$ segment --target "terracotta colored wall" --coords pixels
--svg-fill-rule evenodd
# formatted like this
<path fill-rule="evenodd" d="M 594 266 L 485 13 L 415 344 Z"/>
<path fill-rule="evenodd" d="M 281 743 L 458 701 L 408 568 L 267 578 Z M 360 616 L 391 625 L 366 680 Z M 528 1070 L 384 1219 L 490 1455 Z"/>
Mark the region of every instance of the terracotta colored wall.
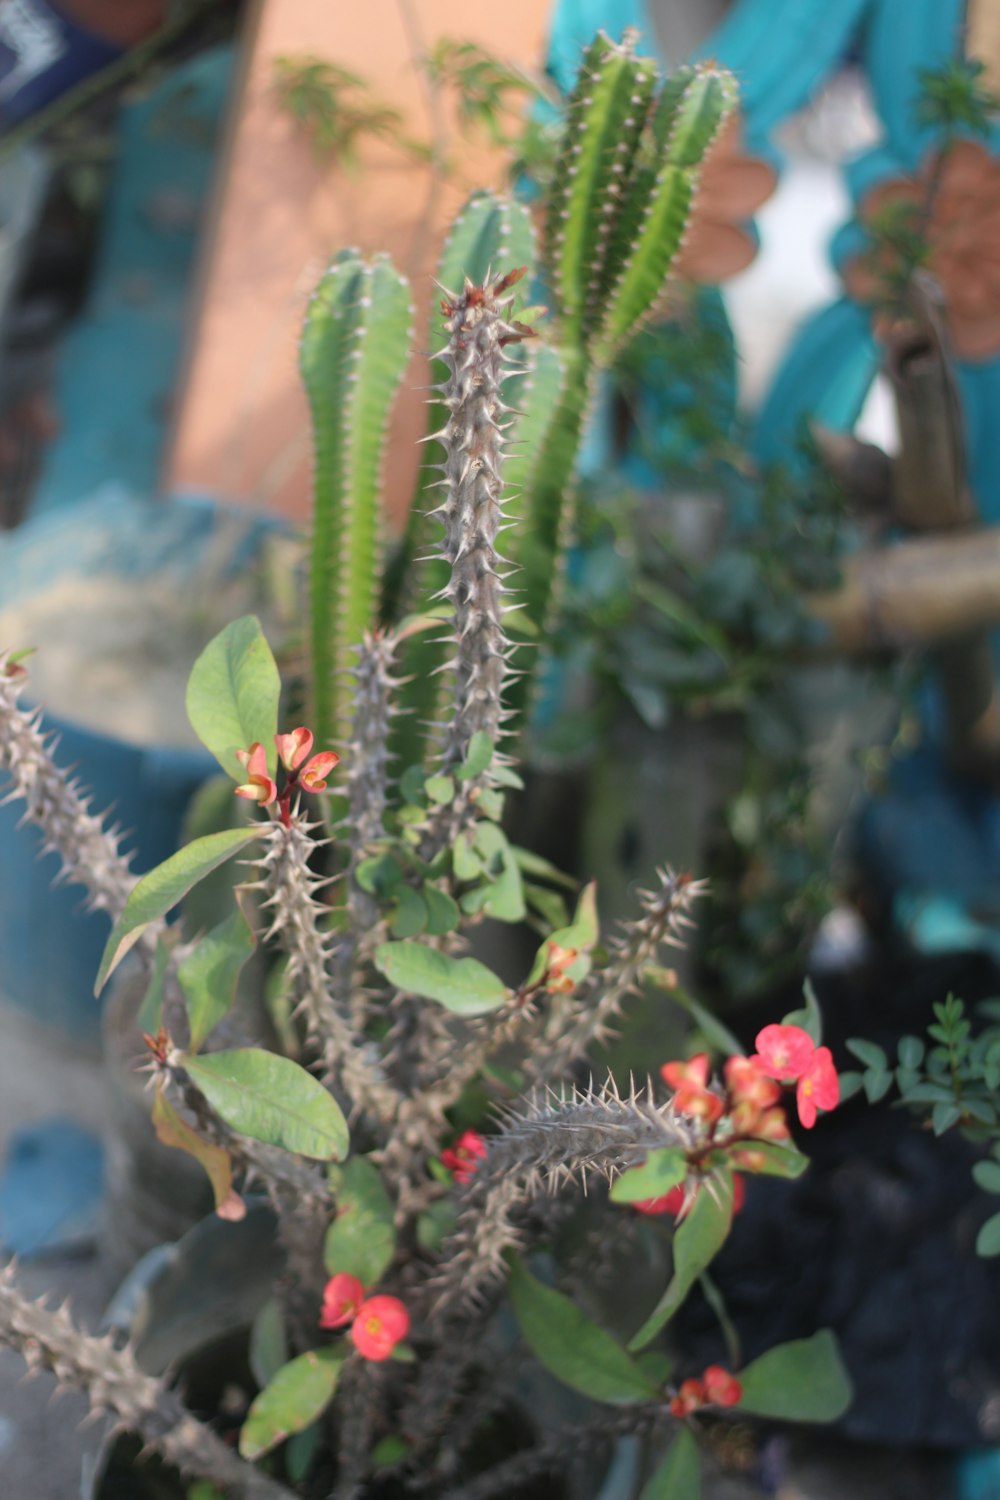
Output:
<path fill-rule="evenodd" d="M 385 145 L 366 143 L 357 176 L 320 163 L 292 119 L 277 108 L 270 85 L 276 56 L 310 54 L 328 57 L 366 78 L 376 93 L 406 113 L 409 133 L 429 141 L 434 129 L 421 76 L 413 64 L 413 24 L 426 48 L 440 35 L 477 40 L 500 55 L 532 64 L 541 59 L 550 0 L 503 0 L 503 4 L 451 0 L 261 0 L 247 39 L 246 69 L 208 242 L 187 375 L 182 390 L 164 484 L 171 491 L 199 491 L 298 517 L 307 514 L 310 459 L 305 409 L 295 369 L 297 336 L 306 299 L 332 252 L 347 244 L 388 251 L 412 279 L 418 311 L 426 306 L 440 233 L 470 188 L 497 180 L 497 162 L 484 149 L 461 155 L 459 178 L 432 192 L 430 170 Z M 422 396 L 413 392 L 396 415 L 387 479 L 390 507 L 398 517 L 408 502 L 423 419 Z M 419 359 L 415 359 L 407 383 L 423 382 Z M 416 346 L 426 348 L 426 332 L 418 328 Z"/>

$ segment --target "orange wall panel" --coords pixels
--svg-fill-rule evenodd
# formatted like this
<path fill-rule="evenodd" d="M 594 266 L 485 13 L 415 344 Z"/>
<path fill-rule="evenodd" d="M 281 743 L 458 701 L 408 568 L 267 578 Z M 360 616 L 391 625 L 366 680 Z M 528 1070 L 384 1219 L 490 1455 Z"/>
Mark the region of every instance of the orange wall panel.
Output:
<path fill-rule="evenodd" d="M 168 491 L 195 491 L 300 518 L 308 514 L 310 455 L 307 415 L 296 369 L 297 339 L 307 298 L 331 255 L 346 245 L 389 252 L 411 280 L 418 313 L 427 308 L 441 234 L 470 189 L 500 181 L 501 162 L 485 148 L 463 146 L 451 121 L 431 113 L 426 84 L 413 58 L 443 36 L 477 41 L 499 55 L 533 67 L 543 55 L 549 0 L 504 0 L 500 5 L 457 0 L 262 0 L 249 26 L 245 63 L 217 191 L 165 481 Z M 450 138 L 454 174 L 435 184 L 430 168 L 388 144 L 365 142 L 357 172 L 320 160 L 298 125 L 278 106 L 273 87 L 275 58 L 304 54 L 328 58 L 364 77 L 377 96 L 404 112 L 408 134 L 428 142 L 443 129 Z M 397 520 L 405 512 L 416 468 L 416 444 L 423 427 L 423 396 L 412 387 L 426 383 L 422 356 L 416 353 L 394 421 L 385 480 L 390 509 Z M 425 351 L 429 335 L 418 319 L 415 347 Z"/>

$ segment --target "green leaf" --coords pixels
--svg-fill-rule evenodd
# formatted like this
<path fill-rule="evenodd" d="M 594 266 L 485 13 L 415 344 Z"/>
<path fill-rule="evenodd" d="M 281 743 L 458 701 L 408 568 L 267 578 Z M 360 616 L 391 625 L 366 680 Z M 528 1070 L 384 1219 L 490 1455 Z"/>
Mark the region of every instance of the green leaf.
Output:
<path fill-rule="evenodd" d="M 283 1456 L 287 1478 L 294 1484 L 301 1485 L 307 1476 L 319 1451 L 323 1435 L 320 1421 L 314 1421 L 299 1432 L 292 1434 L 289 1439 Z"/>
<path fill-rule="evenodd" d="M 508 1285 L 512 1306 L 523 1336 L 542 1366 L 567 1386 L 595 1400 L 617 1405 L 647 1401 L 658 1396 L 657 1388 L 614 1337 L 583 1314 L 569 1298 L 533 1278 L 517 1256 L 512 1256 Z"/>
<path fill-rule="evenodd" d="M 303 1430 L 326 1408 L 333 1396 L 346 1355 L 340 1348 L 331 1347 L 310 1351 L 284 1366 L 254 1400 L 240 1433 L 239 1452 L 247 1460 L 256 1460 L 292 1434 Z"/>
<path fill-rule="evenodd" d="M 986 1220 L 979 1230 L 976 1241 L 976 1253 L 984 1257 L 992 1257 L 1000 1254 L 1000 1212 Z"/>
<path fill-rule="evenodd" d="M 864 1039 L 858 1038 L 851 1038 L 846 1042 L 847 1049 L 867 1068 L 880 1074 L 884 1072 L 887 1066 L 886 1054 L 882 1048 Z"/>
<path fill-rule="evenodd" d="M 887 1094 L 893 1083 L 893 1075 L 888 1072 L 882 1072 L 871 1069 L 867 1069 L 863 1076 L 863 1085 L 869 1103 L 874 1104 L 878 1102 Z"/>
<path fill-rule="evenodd" d="M 640 1500 L 701 1500 L 702 1491 L 701 1478 L 701 1461 L 695 1439 L 689 1427 L 684 1426 L 679 1429 L 667 1454 L 641 1491 Z"/>
<path fill-rule="evenodd" d="M 156 944 L 154 961 L 143 1000 L 136 1018 L 136 1026 L 139 1031 L 155 1034 L 161 1025 L 165 988 L 165 982 L 171 951 L 170 946 L 161 939 Z"/>
<path fill-rule="evenodd" d="M 275 738 L 281 682 L 275 660 L 257 618 L 249 614 L 226 626 L 205 648 L 194 664 L 187 686 L 186 705 L 188 718 L 197 736 L 224 769 L 237 783 L 245 780 L 245 769 L 236 758 L 236 750 L 248 750 L 255 741 L 265 748 L 269 770 L 273 776 L 277 761 Z"/>
<path fill-rule="evenodd" d="M 508 989 L 501 979 L 477 960 L 469 958 L 457 959 L 422 944 L 407 942 L 381 944 L 375 951 L 375 965 L 392 984 L 403 991 L 436 1001 L 455 1014 L 473 1016 L 486 1014 L 501 1007 L 508 998 Z"/>
<path fill-rule="evenodd" d="M 841 1360 L 836 1338 L 830 1330 L 821 1330 L 809 1338 L 790 1342 L 771 1349 L 740 1372 L 741 1397 L 737 1409 L 751 1414 L 782 1421 L 831 1422 L 842 1416 L 852 1401 L 851 1383 Z"/>
<path fill-rule="evenodd" d="M 391 914 L 390 928 L 393 936 L 399 938 L 415 937 L 425 930 L 428 920 L 428 913 L 426 904 L 421 893 L 406 883 L 399 887 L 394 908 Z"/>
<path fill-rule="evenodd" d="M 379 897 L 389 896 L 403 877 L 403 870 L 397 861 L 391 855 L 384 853 L 369 858 L 360 862 L 354 872 L 353 878 L 358 886 L 367 893 Z"/>
<path fill-rule="evenodd" d="M 938 1136 L 942 1135 L 958 1123 L 961 1117 L 961 1108 L 955 1103 L 942 1101 L 933 1106 L 931 1116 L 933 1133 Z"/>
<path fill-rule="evenodd" d="M 426 904 L 428 916 L 427 929 L 430 936 L 439 936 L 455 930 L 459 925 L 461 916 L 458 905 L 450 895 L 433 886 L 425 885 L 423 889 L 423 897 Z"/>
<path fill-rule="evenodd" d="M 733 1190 L 731 1173 L 724 1171 L 703 1182 L 691 1209 L 673 1236 L 673 1275 L 660 1302 L 630 1342 L 629 1350 L 636 1351 L 646 1346 L 673 1316 L 684 1301 L 700 1275 L 708 1266 L 726 1239 L 731 1225 L 733 1208 Z"/>
<path fill-rule="evenodd" d="M 455 785 L 452 777 L 444 774 L 429 776 L 424 785 L 424 790 L 429 800 L 437 805 L 449 805 L 455 797 Z"/>
<path fill-rule="evenodd" d="M 167 915 L 198 882 L 266 832 L 263 824 L 249 828 L 228 830 L 193 841 L 142 877 L 133 889 L 105 947 L 95 985 L 95 994 L 99 994 L 110 975 L 139 939 L 150 924 Z"/>
<path fill-rule="evenodd" d="M 578 881 L 560 870 L 549 861 L 520 846 L 512 845 L 512 851 L 523 873 L 538 879 L 543 879 L 572 891 L 577 889 Z"/>
<path fill-rule="evenodd" d="M 486 878 L 482 886 L 462 897 L 462 909 L 471 914 L 479 912 L 501 921 L 516 922 L 523 920 L 526 911 L 521 873 L 505 835 L 499 827 L 490 823 L 480 823 L 475 831 L 474 840 L 477 851 L 487 865 Z"/>
<path fill-rule="evenodd" d="M 751 1171 L 756 1175 L 770 1175 L 790 1179 L 799 1178 L 809 1166 L 809 1159 L 794 1147 L 782 1145 L 776 1142 L 755 1140 L 749 1143 L 743 1143 L 740 1149 L 744 1149 L 756 1159 L 760 1158 L 762 1164 L 751 1167 L 740 1164 L 738 1170 Z"/>
<path fill-rule="evenodd" d="M 599 938 L 599 925 L 596 906 L 596 882 L 592 881 L 584 888 L 579 897 L 572 922 L 567 926 L 552 933 L 538 949 L 527 981 L 529 985 L 537 983 L 545 971 L 552 947 L 557 946 L 567 949 L 576 949 L 582 955 L 589 953 Z M 585 977 L 590 968 L 590 963 L 577 961 L 566 971 L 576 981 Z"/>
<path fill-rule="evenodd" d="M 484 869 L 482 861 L 472 848 L 469 834 L 461 833 L 456 838 L 452 847 L 453 868 L 456 879 L 462 882 L 467 882 L 477 879 Z"/>
<path fill-rule="evenodd" d="M 617 1203 L 632 1203 L 663 1196 L 685 1181 L 688 1171 L 688 1162 L 683 1147 L 675 1146 L 651 1151 L 643 1164 L 627 1171 L 617 1178 L 610 1191 L 610 1199 Z"/>
<path fill-rule="evenodd" d="M 493 742 L 487 731 L 476 731 L 470 739 L 465 758 L 461 764 L 454 772 L 455 778 L 461 781 L 480 776 L 489 766 L 493 756 Z"/>
<path fill-rule="evenodd" d="M 366 1156 L 354 1156 L 341 1167 L 330 1170 L 330 1182 L 336 1205 L 336 1215 L 327 1231 L 324 1244 L 324 1263 L 330 1275 L 345 1272 L 358 1278 L 367 1289 L 377 1284 L 391 1263 L 395 1252 L 396 1239 L 392 1203 L 383 1185 L 380 1173 Z"/>
<path fill-rule="evenodd" d="M 925 1055 L 925 1045 L 921 1039 L 913 1036 L 905 1036 L 899 1039 L 897 1050 L 899 1063 L 903 1069 L 910 1070 L 915 1070 L 919 1068 Z"/>
<path fill-rule="evenodd" d="M 190 1029 L 190 1050 L 197 1052 L 206 1038 L 230 1010 L 235 1001 L 239 974 L 256 947 L 256 938 L 242 910 L 238 909 L 225 921 L 204 936 L 178 966 L 178 981 L 185 997 Z"/>
<path fill-rule="evenodd" d="M 349 1148 L 348 1129 L 340 1108 L 321 1083 L 292 1060 L 258 1048 L 245 1048 L 181 1058 L 181 1063 L 216 1112 L 234 1130 L 271 1145 L 317 1160 L 343 1159 Z"/>
<path fill-rule="evenodd" d="M 397 1435 L 389 1435 L 379 1441 L 372 1450 L 371 1458 L 374 1468 L 391 1466 L 404 1461 L 409 1454 L 410 1446 L 403 1438 Z"/>
<path fill-rule="evenodd" d="M 984 1191 L 991 1194 L 1000 1194 L 1000 1164 L 990 1161 L 979 1161 L 972 1167 L 972 1176 L 977 1185 Z"/>

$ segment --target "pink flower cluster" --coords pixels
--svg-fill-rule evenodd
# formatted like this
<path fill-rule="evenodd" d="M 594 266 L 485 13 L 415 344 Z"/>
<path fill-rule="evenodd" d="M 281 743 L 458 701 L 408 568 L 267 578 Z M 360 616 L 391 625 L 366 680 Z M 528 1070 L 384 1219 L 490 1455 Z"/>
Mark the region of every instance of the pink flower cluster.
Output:
<path fill-rule="evenodd" d="M 319 1324 L 322 1329 L 335 1330 L 350 1325 L 350 1336 L 358 1352 L 366 1359 L 379 1362 L 387 1359 L 409 1331 L 410 1317 L 404 1304 L 397 1297 L 382 1295 L 366 1298 L 364 1284 L 356 1277 L 342 1271 L 331 1277 L 325 1288 Z"/>
<path fill-rule="evenodd" d="M 441 1163 L 451 1173 L 453 1180 L 461 1184 L 468 1182 L 475 1172 L 478 1164 L 487 1154 L 487 1147 L 485 1139 L 480 1133 L 472 1129 L 467 1129 L 458 1138 L 453 1145 L 441 1152 Z"/>
<path fill-rule="evenodd" d="M 324 751 L 311 755 L 314 739 L 312 731 L 301 725 L 289 733 L 274 736 L 280 759 L 288 775 L 284 791 L 279 795 L 277 785 L 269 773 L 266 752 L 261 742 L 254 742 L 249 749 L 236 751 L 237 758 L 247 771 L 247 781 L 236 788 L 236 794 L 265 807 L 276 802 L 286 810 L 293 790 L 300 787 L 309 792 L 323 792 L 327 786 L 327 777 L 341 759 L 334 751 Z"/>
<path fill-rule="evenodd" d="M 748 1060 L 767 1076 L 789 1086 L 795 1083 L 797 1106 L 800 1120 L 805 1129 L 814 1127 L 818 1110 L 832 1110 L 839 1103 L 839 1080 L 829 1048 L 816 1045 L 806 1031 L 798 1026 L 773 1024 L 764 1028 L 756 1038 L 756 1054 Z"/>

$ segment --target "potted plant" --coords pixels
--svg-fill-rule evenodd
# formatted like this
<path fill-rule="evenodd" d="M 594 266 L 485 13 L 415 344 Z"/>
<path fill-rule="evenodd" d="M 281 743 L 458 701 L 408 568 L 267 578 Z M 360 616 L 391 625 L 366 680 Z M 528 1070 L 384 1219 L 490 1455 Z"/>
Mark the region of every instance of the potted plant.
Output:
<path fill-rule="evenodd" d="M 386 404 L 396 381 L 391 341 L 408 327 L 408 293 L 391 266 L 346 253 L 331 266 L 309 314 L 302 354 L 317 424 L 317 507 L 312 549 L 308 722 L 279 728 L 282 682 L 256 617 L 235 620 L 197 658 L 185 700 L 192 727 L 257 816 L 248 824 L 200 836 L 134 883 L 112 837 L 54 762 L 34 715 L 18 706 L 27 670 L 16 654 L 0 657 L 0 758 L 69 871 L 115 914 L 96 988 L 132 953 L 151 969 L 145 1009 L 153 1120 L 162 1141 L 202 1162 L 215 1194 L 214 1243 L 242 1232 L 252 1185 L 269 1199 L 281 1267 L 249 1333 L 254 1393 L 238 1348 L 213 1410 L 192 1383 L 193 1411 L 164 1376 L 142 1368 L 138 1346 L 81 1334 L 68 1316 L 25 1301 L 9 1271 L 0 1278 L 0 1339 L 75 1384 L 169 1466 L 177 1494 L 272 1500 L 337 1494 L 526 1495 L 583 1446 L 605 1456 L 626 1432 L 644 1439 L 631 1490 L 647 1498 L 698 1495 L 702 1457 L 728 1412 L 814 1422 L 839 1416 L 850 1394 L 829 1332 L 773 1349 L 746 1368 L 688 1369 L 663 1334 L 727 1236 L 745 1174 L 798 1175 L 807 1161 L 792 1144 L 781 1089 L 794 1085 L 803 1126 L 837 1102 L 838 1081 L 811 1007 L 761 1031 L 753 1057 L 729 1056 L 715 1079 L 707 1051 L 686 1060 L 649 1059 L 657 1083 L 588 1082 L 587 1057 L 644 982 L 672 989 L 663 959 L 688 926 L 699 883 L 664 867 L 630 919 L 602 938 L 592 884 L 565 910 L 561 874 L 504 834 L 503 798 L 519 784 L 509 745 L 513 594 L 501 552 L 510 405 L 504 381 L 519 379 L 534 320 L 514 307 L 521 269 L 463 278 L 444 295 L 438 513 L 444 530 L 432 565 L 445 606 L 367 629 L 377 590 L 372 499 Z M 661 86 L 650 63 L 600 36 L 589 51 L 570 116 L 547 233 L 547 261 L 573 351 L 569 381 L 540 414 L 520 391 L 543 458 L 526 531 L 549 546 L 523 554 L 533 603 L 548 608 L 563 524 L 537 497 L 561 505 L 598 361 L 652 307 L 680 236 L 700 156 L 731 102 L 729 81 L 710 68 L 687 70 Z M 406 648 L 431 631 L 447 642 L 437 732 L 395 781 L 389 774 Z M 242 967 L 259 944 L 280 958 L 271 992 L 275 1028 L 303 1060 L 260 1045 L 216 1046 Z M 181 941 L 166 917 L 201 880 L 238 859 L 245 870 L 227 917 L 196 941 Z M 491 965 L 467 951 L 481 930 L 514 931 L 532 912 L 537 936 L 528 962 L 502 940 Z M 479 197 L 451 247 L 474 225 L 479 248 L 505 221 L 497 203 Z M 707 1014 L 699 1015 L 724 1054 L 737 1048 Z M 354 638 L 348 691 L 334 675 Z M 230 1290 L 250 1266 L 233 1245 Z"/>

